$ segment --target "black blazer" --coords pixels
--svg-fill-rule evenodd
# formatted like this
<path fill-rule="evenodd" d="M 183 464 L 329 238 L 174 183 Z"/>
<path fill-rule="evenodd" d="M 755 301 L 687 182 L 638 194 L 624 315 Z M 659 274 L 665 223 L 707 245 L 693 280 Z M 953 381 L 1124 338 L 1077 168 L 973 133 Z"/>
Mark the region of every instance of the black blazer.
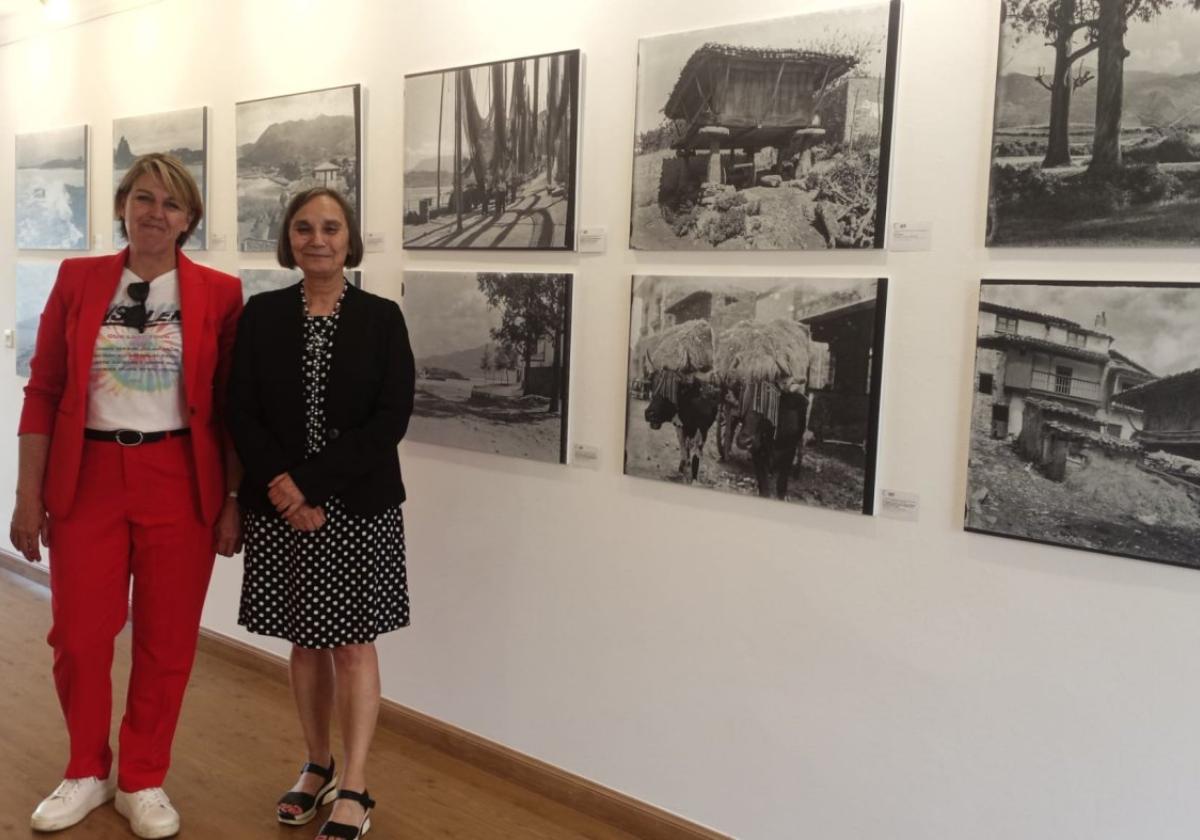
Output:
<path fill-rule="evenodd" d="M 267 497 L 267 484 L 276 476 L 287 471 L 311 505 L 320 505 L 336 494 L 351 513 L 368 515 L 405 501 L 397 447 L 406 432 L 414 401 L 415 367 L 405 322 L 397 303 L 350 286 L 346 288 L 333 341 L 333 354 L 325 398 L 326 445 L 316 457 L 305 458 L 306 424 L 303 375 L 303 307 L 299 285 L 255 295 L 247 303 L 239 323 L 228 396 L 228 424 L 245 472 L 238 495 L 242 505 L 266 513 L 275 513 Z"/>

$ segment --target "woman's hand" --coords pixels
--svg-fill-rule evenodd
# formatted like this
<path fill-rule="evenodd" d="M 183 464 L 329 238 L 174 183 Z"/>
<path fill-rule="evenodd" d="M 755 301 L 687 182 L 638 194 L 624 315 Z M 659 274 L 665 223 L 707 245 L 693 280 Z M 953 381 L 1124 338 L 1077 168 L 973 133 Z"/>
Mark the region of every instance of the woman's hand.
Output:
<path fill-rule="evenodd" d="M 305 497 L 294 482 L 289 473 L 283 473 L 273 479 L 268 486 L 268 499 L 275 508 L 284 518 L 288 518 L 307 502 Z"/>
<path fill-rule="evenodd" d="M 214 527 L 216 552 L 222 556 L 231 557 L 242 550 L 242 530 L 241 513 L 235 497 L 227 497 Z"/>
<path fill-rule="evenodd" d="M 316 531 L 325 524 L 326 518 L 322 508 L 304 504 L 296 511 L 286 517 L 287 521 L 296 531 Z"/>
<path fill-rule="evenodd" d="M 30 562 L 40 562 L 41 556 L 39 542 L 49 548 L 50 528 L 48 516 L 41 500 L 33 497 L 28 498 L 19 496 L 14 509 L 10 527 L 10 539 L 14 547 Z"/>

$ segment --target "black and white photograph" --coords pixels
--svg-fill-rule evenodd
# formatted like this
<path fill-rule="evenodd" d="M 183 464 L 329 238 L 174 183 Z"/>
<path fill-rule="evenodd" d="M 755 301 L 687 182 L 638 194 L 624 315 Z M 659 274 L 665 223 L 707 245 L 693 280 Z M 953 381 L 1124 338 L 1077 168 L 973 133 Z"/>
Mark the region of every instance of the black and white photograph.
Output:
<path fill-rule="evenodd" d="M 405 76 L 404 171 L 404 247 L 411 249 L 493 249 L 572 250 L 575 246 L 575 219 L 580 69 L 580 51 L 573 50 Z"/>
<path fill-rule="evenodd" d="M 244 301 L 248 301 L 251 296 L 263 292 L 271 291 L 297 285 L 301 280 L 303 276 L 299 270 L 292 270 L 280 268 L 264 269 L 255 269 L 243 268 L 238 271 L 238 276 L 241 281 Z M 362 288 L 361 270 L 349 270 L 344 273 L 346 278 L 354 287 Z"/>
<path fill-rule="evenodd" d="M 207 198 L 207 107 L 199 107 L 168 112 L 113 120 L 113 194 L 136 157 L 151 153 L 163 153 L 172 155 L 183 163 L 195 180 L 201 191 L 202 198 Z M 184 247 L 188 250 L 204 249 L 207 244 L 207 214 L 201 221 Z M 118 224 L 113 223 L 113 248 L 123 248 L 126 243 L 120 232 Z"/>
<path fill-rule="evenodd" d="M 633 278 L 629 349 L 625 459 L 626 475 L 869 515 L 873 510 L 887 280 L 883 279 L 639 276 Z"/>
<path fill-rule="evenodd" d="M 1194 247 L 1200 243 L 1200 0 L 1002 0 L 987 235 L 989 246 L 1052 247 Z"/>
<path fill-rule="evenodd" d="M 884 241 L 900 2 L 875 2 L 833 10 L 641 39 L 639 43 L 630 247 L 643 250 L 805 250 L 882 248 Z"/>
<path fill-rule="evenodd" d="M 405 439 L 531 460 L 558 463 L 566 463 L 571 330 L 571 274 L 456 272 L 406 272 L 404 276 L 403 307 L 417 368 L 415 407 Z"/>
<path fill-rule="evenodd" d="M 980 298 L 965 522 L 967 530 L 1192 567 L 1200 566 L 1200 324 L 1200 284 L 1114 283 L 983 280 Z"/>
<path fill-rule="evenodd" d="M 323 186 L 338 190 L 355 210 L 362 226 L 361 170 L 362 148 L 361 119 L 361 90 L 359 84 L 329 89 L 236 103 L 238 247 L 240 251 L 275 251 L 279 225 L 290 198 L 305 189 Z"/>
<path fill-rule="evenodd" d="M 16 372 L 19 377 L 26 378 L 30 377 L 30 363 L 36 347 L 36 338 L 41 316 L 55 282 L 60 265 L 58 261 L 46 262 L 18 261 L 14 264 L 15 272 L 16 316 Z"/>
<path fill-rule="evenodd" d="M 89 249 L 88 178 L 88 127 L 78 127 L 16 135 L 15 218 L 16 248 L 31 250 L 85 250 Z"/>

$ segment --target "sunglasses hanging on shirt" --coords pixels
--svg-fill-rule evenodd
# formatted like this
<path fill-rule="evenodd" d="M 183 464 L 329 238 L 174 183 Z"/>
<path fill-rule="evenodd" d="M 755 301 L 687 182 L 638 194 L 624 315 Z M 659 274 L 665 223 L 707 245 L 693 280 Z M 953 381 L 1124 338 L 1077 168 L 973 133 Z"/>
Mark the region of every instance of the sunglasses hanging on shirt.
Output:
<path fill-rule="evenodd" d="M 126 294 L 134 301 L 136 305 L 124 307 L 121 314 L 121 326 L 136 328 L 139 333 L 144 333 L 147 322 L 147 311 L 145 303 L 150 289 L 150 283 L 145 281 L 128 284 Z"/>

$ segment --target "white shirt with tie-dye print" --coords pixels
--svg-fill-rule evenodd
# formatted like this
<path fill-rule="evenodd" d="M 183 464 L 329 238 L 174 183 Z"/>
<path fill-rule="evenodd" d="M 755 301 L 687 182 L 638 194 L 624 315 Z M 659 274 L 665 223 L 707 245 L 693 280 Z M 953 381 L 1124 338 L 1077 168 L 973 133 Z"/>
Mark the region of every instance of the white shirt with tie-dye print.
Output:
<path fill-rule="evenodd" d="M 131 283 L 142 282 L 138 276 L 127 268 L 108 307 L 95 344 L 89 383 L 87 427 L 102 430 L 130 429 L 146 432 L 180 429 L 187 425 L 182 373 L 182 337 L 178 274 L 175 269 L 152 279 L 146 301 L 147 317 L 145 333 L 121 324 L 123 309 L 137 305 L 126 291 Z"/>

